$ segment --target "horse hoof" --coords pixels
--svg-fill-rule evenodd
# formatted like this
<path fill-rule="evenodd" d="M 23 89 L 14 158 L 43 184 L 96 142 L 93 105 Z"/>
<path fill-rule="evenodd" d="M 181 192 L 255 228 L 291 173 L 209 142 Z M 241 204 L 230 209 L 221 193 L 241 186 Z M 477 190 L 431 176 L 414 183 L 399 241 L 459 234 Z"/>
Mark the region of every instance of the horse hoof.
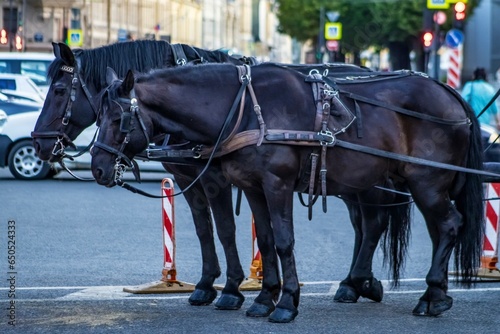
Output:
<path fill-rule="evenodd" d="M 419 300 L 419 301 L 416 307 L 413 309 L 412 314 L 416 316 L 424 316 L 428 315 L 429 302 L 423 300 Z"/>
<path fill-rule="evenodd" d="M 340 285 L 334 297 L 334 301 L 336 302 L 345 303 L 356 303 L 359 297 L 359 293 L 352 286 L 345 284 L 340 284 Z"/>
<path fill-rule="evenodd" d="M 422 316 L 437 316 L 441 314 L 451 308 L 453 304 L 453 298 L 449 296 L 445 296 L 445 300 L 433 301 L 429 302 L 427 301 L 419 300 L 419 302 L 413 311 L 413 315 Z"/>
<path fill-rule="evenodd" d="M 240 309 L 244 301 L 244 296 L 240 293 L 237 295 L 222 293 L 215 305 L 216 309 L 221 310 L 236 310 Z"/>
<path fill-rule="evenodd" d="M 293 321 L 298 314 L 298 310 L 296 309 L 292 310 L 281 308 L 276 308 L 271 314 L 268 319 L 270 322 L 279 323 L 287 323 Z"/>
<path fill-rule="evenodd" d="M 383 297 L 383 287 L 381 281 L 374 278 L 370 279 L 372 280 L 367 280 L 363 285 L 363 287 L 361 292 L 361 296 L 362 296 L 376 302 L 381 302 Z"/>
<path fill-rule="evenodd" d="M 449 296 L 445 296 L 444 300 L 435 301 L 431 301 L 429 305 L 429 310 L 428 312 L 430 316 L 437 316 L 451 308 L 453 304 L 453 298 Z"/>
<path fill-rule="evenodd" d="M 246 312 L 246 315 L 250 317 L 266 317 L 270 315 L 274 310 L 276 308 L 267 305 L 254 302 Z"/>
<path fill-rule="evenodd" d="M 189 299 L 189 303 L 194 306 L 205 306 L 211 304 L 213 301 L 217 296 L 217 291 L 213 288 L 209 290 L 194 289 L 196 290 L 190 295 Z"/>

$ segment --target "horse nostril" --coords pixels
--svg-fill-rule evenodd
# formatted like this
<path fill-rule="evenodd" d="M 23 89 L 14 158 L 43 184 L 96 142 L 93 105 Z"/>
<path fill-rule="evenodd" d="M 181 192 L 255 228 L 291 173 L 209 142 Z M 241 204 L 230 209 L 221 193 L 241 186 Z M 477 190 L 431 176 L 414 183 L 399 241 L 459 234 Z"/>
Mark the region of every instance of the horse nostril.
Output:
<path fill-rule="evenodd" d="M 103 172 L 102 168 L 97 168 L 93 171 L 94 177 L 96 180 L 100 180 L 101 179 L 104 172 Z"/>

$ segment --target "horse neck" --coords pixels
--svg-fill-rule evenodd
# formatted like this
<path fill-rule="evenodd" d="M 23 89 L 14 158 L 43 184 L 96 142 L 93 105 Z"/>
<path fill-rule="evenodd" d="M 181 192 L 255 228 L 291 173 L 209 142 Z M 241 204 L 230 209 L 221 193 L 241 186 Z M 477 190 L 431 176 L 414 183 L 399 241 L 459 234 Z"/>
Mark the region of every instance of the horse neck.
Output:
<path fill-rule="evenodd" d="M 155 89 L 158 87 L 166 87 L 164 82 L 151 82 L 144 85 L 136 82 L 135 89 L 140 105 L 141 111 L 150 117 L 154 125 L 152 136 L 158 135 L 162 133 L 168 133 L 173 134 L 194 142 L 204 144 L 212 144 L 216 139 L 231 105 L 235 93 L 224 94 L 223 90 L 215 90 L 210 92 L 210 101 L 216 101 L 226 99 L 227 103 L 221 103 L 220 107 L 214 106 L 207 109 L 205 101 L 200 95 L 205 95 L 197 90 L 201 87 L 197 85 L 183 85 L 176 87 L 174 83 L 166 89 Z M 213 95 L 220 94 L 220 98 Z M 229 101 L 226 96 L 230 96 Z M 209 82 L 206 86 L 210 87 Z"/>

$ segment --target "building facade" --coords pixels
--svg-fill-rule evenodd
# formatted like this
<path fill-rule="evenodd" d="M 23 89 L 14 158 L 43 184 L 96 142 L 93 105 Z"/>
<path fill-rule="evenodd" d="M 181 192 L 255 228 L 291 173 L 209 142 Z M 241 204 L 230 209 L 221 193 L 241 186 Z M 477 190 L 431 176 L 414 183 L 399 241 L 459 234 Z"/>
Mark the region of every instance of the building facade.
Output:
<path fill-rule="evenodd" d="M 462 81 L 465 82 L 471 80 L 474 69 L 478 67 L 482 67 L 486 69 L 491 81 L 498 80 L 495 75 L 500 68 L 500 43 L 497 42 L 500 38 L 500 20 L 497 19 L 500 14 L 500 0 L 482 0 L 466 24 L 464 33 L 465 35 L 464 42 L 462 76 Z"/>
<path fill-rule="evenodd" d="M 291 62 L 292 39 L 277 32 L 276 6 L 273 0 L 2 0 L 2 12 L 0 24 L 4 36 L 0 36 L 0 48 L 4 51 L 52 51 L 52 42 L 64 42 L 72 47 L 92 48 L 116 42 L 137 39 L 154 39 L 187 44 L 211 50 L 222 49 L 228 52 L 257 57 L 263 60 L 271 60 L 281 62 Z M 23 42 L 16 45 L 16 39 Z"/>

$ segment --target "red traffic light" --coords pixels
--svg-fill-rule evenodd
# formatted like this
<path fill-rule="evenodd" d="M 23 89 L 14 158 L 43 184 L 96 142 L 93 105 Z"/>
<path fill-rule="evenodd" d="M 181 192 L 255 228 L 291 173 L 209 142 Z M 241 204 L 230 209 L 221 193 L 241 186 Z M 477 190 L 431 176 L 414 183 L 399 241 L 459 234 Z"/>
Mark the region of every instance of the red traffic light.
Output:
<path fill-rule="evenodd" d="M 425 32 L 423 36 L 423 43 L 425 48 L 430 48 L 432 46 L 433 36 L 434 38 L 433 33 L 429 32 Z"/>
<path fill-rule="evenodd" d="M 466 16 L 465 9 L 466 11 L 466 4 L 463 2 L 457 2 L 454 7 L 455 13 L 455 20 L 460 21 L 464 20 Z"/>
<path fill-rule="evenodd" d="M 0 44 L 4 44 L 4 45 L 8 43 L 8 38 L 6 29 L 2 29 L 0 32 Z"/>

